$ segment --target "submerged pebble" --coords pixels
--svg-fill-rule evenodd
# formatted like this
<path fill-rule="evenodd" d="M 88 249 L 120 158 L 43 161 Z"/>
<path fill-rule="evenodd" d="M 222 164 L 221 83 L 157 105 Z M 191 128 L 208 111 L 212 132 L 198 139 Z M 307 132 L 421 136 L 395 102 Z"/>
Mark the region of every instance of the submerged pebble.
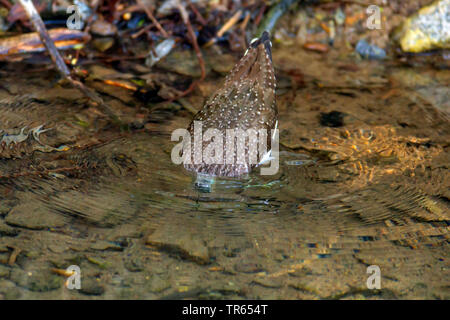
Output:
<path fill-rule="evenodd" d="M 114 36 L 117 32 L 117 28 L 115 25 L 103 20 L 97 20 L 92 24 L 91 29 L 91 33 L 102 36 Z"/>
<path fill-rule="evenodd" d="M 36 230 L 59 227 L 63 226 L 65 223 L 65 219 L 63 216 L 51 213 L 45 207 L 38 204 L 29 203 L 25 203 L 17 206 L 9 212 L 5 219 L 6 223 L 10 225 Z"/>
<path fill-rule="evenodd" d="M 63 280 L 62 282 L 61 278 L 51 273 L 48 268 L 43 267 L 32 270 L 25 271 L 20 269 L 12 269 L 10 279 L 19 286 L 27 289 L 31 291 L 41 292 L 45 292 L 57 289 L 61 287 Z"/>
<path fill-rule="evenodd" d="M 322 126 L 333 127 L 342 127 L 344 124 L 344 118 L 345 114 L 341 112 L 337 111 L 332 111 L 328 113 L 321 113 L 320 116 L 320 123 Z"/>
<path fill-rule="evenodd" d="M 6 224 L 1 220 L 0 221 L 0 235 L 1 237 L 5 236 L 9 236 L 13 237 L 18 235 L 19 233 L 20 232 L 16 229 L 11 227 Z"/>
<path fill-rule="evenodd" d="M 209 264 L 211 259 L 207 246 L 201 239 L 182 233 L 176 237 L 162 229 L 159 229 L 152 234 L 147 238 L 146 243 L 150 245 L 155 246 L 165 251 L 182 257 L 200 264 Z"/>
<path fill-rule="evenodd" d="M 450 48 L 450 0 L 439 0 L 434 2 L 430 5 L 422 8 L 415 14 L 408 18 L 394 34 L 394 40 L 398 41 L 402 50 L 405 52 L 417 53 L 437 49 L 446 49 Z"/>
<path fill-rule="evenodd" d="M 360 39 L 362 40 L 359 40 L 355 48 L 356 52 L 362 57 L 368 59 L 372 59 L 381 60 L 386 58 L 386 54 L 385 50 L 375 45 L 369 43 L 364 39 Z"/>
<path fill-rule="evenodd" d="M 85 279 L 87 280 L 83 281 L 81 286 L 80 293 L 87 295 L 97 295 L 95 296 L 102 295 L 104 292 L 104 287 L 99 284 L 98 284 L 96 280 L 90 279 Z"/>

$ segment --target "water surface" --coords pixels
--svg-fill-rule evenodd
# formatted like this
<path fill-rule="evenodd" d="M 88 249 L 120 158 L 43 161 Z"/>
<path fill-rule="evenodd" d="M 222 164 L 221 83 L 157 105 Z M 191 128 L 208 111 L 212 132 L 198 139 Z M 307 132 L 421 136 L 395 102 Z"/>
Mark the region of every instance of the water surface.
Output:
<path fill-rule="evenodd" d="M 227 299 L 449 299 L 449 197 L 449 71 L 426 67 L 410 68 L 387 62 L 371 62 L 300 52 L 294 46 L 274 49 L 274 61 L 278 78 L 278 98 L 281 148 L 279 173 L 272 176 L 261 176 L 257 172 L 241 179 L 216 179 L 209 190 L 195 188 L 195 176 L 170 161 L 170 152 L 175 143 L 169 140 L 173 129 L 188 127 L 192 115 L 179 105 L 145 108 L 124 89 L 114 89 L 114 94 L 102 83 L 96 83 L 97 88 L 104 87 L 105 99 L 131 123 L 147 109 L 148 123 L 125 131 L 114 127 L 75 90 L 54 86 L 54 73 L 24 70 L 29 76 L 25 79 L 10 67 L 2 73 L 0 110 L 1 128 L 18 139 L 22 128 L 24 133 L 41 125 L 53 129 L 39 134 L 40 143 L 30 135 L 25 142 L 0 146 L 0 298 L 106 299 L 163 299 L 168 298 Z M 65 277 L 60 272 L 71 265 L 79 265 L 82 275 L 82 290 L 69 290 L 64 285 Z M 206 80 L 204 87 L 187 100 L 198 110 L 209 92 L 219 85 L 221 77 Z M 366 284 L 370 264 L 380 266 L 381 290 L 369 290 Z M 298 85 L 289 76 L 295 70 L 304 74 L 304 84 Z"/>

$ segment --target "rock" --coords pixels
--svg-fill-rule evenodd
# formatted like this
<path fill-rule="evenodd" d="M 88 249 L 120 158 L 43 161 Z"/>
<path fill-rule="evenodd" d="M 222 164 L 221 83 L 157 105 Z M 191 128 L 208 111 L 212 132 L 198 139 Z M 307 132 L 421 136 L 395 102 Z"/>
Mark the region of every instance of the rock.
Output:
<path fill-rule="evenodd" d="M 2 294 L 4 299 L 9 300 L 16 300 L 20 298 L 21 297 L 21 293 L 20 291 L 17 287 L 14 282 L 7 280 L 0 280 L 0 300 L 1 298 Z"/>
<path fill-rule="evenodd" d="M 95 48 L 101 52 L 104 52 L 111 48 L 114 44 L 115 42 L 114 38 L 110 37 L 104 37 L 106 38 L 102 38 L 94 39 L 92 40 L 92 44 Z"/>
<path fill-rule="evenodd" d="M 93 34 L 103 36 L 114 36 L 117 32 L 117 27 L 113 24 L 103 20 L 96 20 L 91 26 L 90 32 Z"/>
<path fill-rule="evenodd" d="M 7 266 L 0 265 L 0 278 L 8 278 L 10 274 L 11 268 L 5 267 Z"/>
<path fill-rule="evenodd" d="M 159 293 L 167 289 L 171 286 L 168 280 L 162 278 L 161 276 L 157 275 L 152 275 L 148 281 L 147 279 L 146 285 L 147 289 L 152 292 L 157 293 Z"/>
<path fill-rule="evenodd" d="M 238 295 L 241 293 L 242 289 L 238 285 L 231 281 L 226 281 L 216 284 L 214 287 L 214 291 L 218 291 L 224 294 L 231 295 L 229 294 L 234 294 Z"/>
<path fill-rule="evenodd" d="M 0 216 L 5 216 L 9 213 L 13 206 L 14 207 L 16 205 L 17 201 L 13 200 L 2 200 L 0 204 Z"/>
<path fill-rule="evenodd" d="M 182 233 L 183 234 L 174 234 L 163 229 L 159 229 L 148 237 L 146 243 L 157 247 L 170 253 L 179 255 L 182 257 L 201 264 L 206 264 L 210 263 L 209 250 L 202 240 L 195 238 L 195 235 Z"/>
<path fill-rule="evenodd" d="M 0 252 L 0 264 L 6 264 L 4 265 L 8 264 L 9 259 L 10 255 L 8 252 Z"/>
<path fill-rule="evenodd" d="M 18 230 L 7 225 L 4 221 L 0 220 L 0 236 L 9 236 L 13 237 L 18 235 L 19 231 Z"/>
<path fill-rule="evenodd" d="M 127 246 L 129 241 L 128 238 L 142 238 L 143 234 L 142 230 L 143 228 L 142 226 L 138 226 L 130 223 L 131 224 L 125 224 L 119 225 L 109 231 L 105 237 L 106 241 L 110 241 L 119 244 L 123 247 Z"/>
<path fill-rule="evenodd" d="M 158 67 L 173 72 L 183 75 L 193 77 L 201 77 L 201 71 L 198 60 L 194 52 L 185 50 L 183 51 L 176 50 L 172 50 L 172 52 L 163 59 L 158 62 Z M 207 75 L 210 71 L 209 65 L 205 65 Z"/>
<path fill-rule="evenodd" d="M 235 57 L 229 54 L 223 54 L 219 55 L 215 54 L 212 54 L 207 56 L 207 62 L 211 67 L 211 69 L 220 74 L 225 75 L 230 72 L 236 63 L 237 62 Z"/>
<path fill-rule="evenodd" d="M 14 282 L 19 286 L 27 289 L 31 291 L 44 292 L 54 290 L 60 288 L 62 284 L 63 280 L 59 277 L 55 275 L 50 272 L 50 268 L 38 268 L 33 270 L 29 270 L 25 271 L 21 269 L 16 268 L 11 271 L 10 279 Z"/>
<path fill-rule="evenodd" d="M 54 253 L 61 254 L 67 251 L 66 243 L 62 242 L 55 242 L 57 243 L 52 243 L 47 246 L 50 251 Z"/>
<path fill-rule="evenodd" d="M 450 34 L 449 30 L 450 26 L 450 5 L 448 0 L 438 0 L 429 5 L 422 8 L 415 14 L 408 18 L 399 28 L 394 31 L 393 37 L 400 45 L 401 49 L 405 52 L 411 52 L 415 53 L 437 49 L 446 49 L 450 48 Z"/>
<path fill-rule="evenodd" d="M 393 70 L 390 76 L 390 80 L 394 82 L 394 85 L 398 85 L 402 87 L 407 87 L 413 89 L 416 94 L 436 108 L 446 113 L 450 113 L 450 102 L 448 90 L 448 81 L 436 77 L 423 72 L 419 69 L 413 68 L 406 69 L 408 68 Z"/>
<path fill-rule="evenodd" d="M 81 280 L 81 288 L 79 292 L 86 295 L 96 295 L 96 296 L 100 295 L 104 293 L 104 289 L 96 280 L 92 279 Z"/>
<path fill-rule="evenodd" d="M 333 127 L 342 127 L 344 124 L 344 118 L 345 114 L 341 112 L 337 111 L 332 111 L 328 113 L 321 113 L 320 116 L 320 123 L 322 126 Z"/>
<path fill-rule="evenodd" d="M 125 268 L 131 272 L 139 272 L 143 270 L 144 270 L 144 263 L 143 263 L 141 258 L 139 257 L 130 257 L 124 261 L 124 264 Z"/>
<path fill-rule="evenodd" d="M 49 228 L 54 228 L 63 226 L 66 222 L 63 216 L 52 213 L 46 208 L 38 203 L 34 202 L 30 202 L 18 205 L 11 210 L 5 219 L 6 223 L 13 226 L 23 227 L 24 228 L 38 230 Z"/>
<path fill-rule="evenodd" d="M 8 244 L 4 243 L 0 243 L 0 253 L 3 253 L 1 252 L 5 253 L 9 252 Z M 4 241 L 4 238 L 3 239 Z"/>
<path fill-rule="evenodd" d="M 80 192 L 72 190 L 67 192 L 62 192 L 52 200 L 51 204 L 58 208 L 59 208 L 61 203 L 66 204 L 62 208 L 75 215 L 82 215 L 87 222 L 87 223 L 97 225 L 95 226 L 110 228 L 126 221 L 131 217 L 134 211 L 130 209 L 129 195 L 125 194 L 121 195 L 114 194 L 113 196 L 105 190 L 91 195 L 86 195 Z M 92 203 L 100 204 L 94 206 L 90 205 Z"/>
<path fill-rule="evenodd" d="M 381 60 L 386 58 L 386 52 L 381 48 L 373 44 L 368 43 L 365 39 L 360 39 L 362 40 L 359 40 L 355 48 L 356 52 L 362 57 L 366 59 Z"/>
<path fill-rule="evenodd" d="M 115 86 L 106 86 L 101 82 L 96 81 L 92 82 L 89 82 L 89 85 L 93 87 L 95 89 L 101 92 L 114 97 L 126 104 L 130 104 L 133 103 L 133 97 L 129 90 L 127 89 Z M 111 107 L 114 109 L 117 106 L 113 104 Z"/>

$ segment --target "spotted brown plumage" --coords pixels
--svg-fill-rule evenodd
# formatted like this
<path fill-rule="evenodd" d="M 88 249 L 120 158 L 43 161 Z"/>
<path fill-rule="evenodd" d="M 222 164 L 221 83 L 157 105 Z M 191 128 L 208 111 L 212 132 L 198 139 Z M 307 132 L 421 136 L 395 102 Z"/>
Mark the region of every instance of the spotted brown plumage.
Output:
<path fill-rule="evenodd" d="M 194 121 L 201 121 L 204 134 L 208 128 L 215 128 L 223 134 L 223 145 L 225 149 L 227 129 L 241 129 L 245 131 L 249 129 L 266 129 L 268 138 L 268 151 L 270 147 L 271 129 L 275 128 L 277 117 L 277 110 L 275 102 L 275 77 L 272 63 L 271 46 L 268 32 L 264 32 L 261 37 L 253 40 L 245 54 L 227 76 L 224 83 L 208 100 L 203 107 L 195 116 L 188 129 L 191 135 L 191 159 L 194 160 Z M 197 164 L 185 164 L 186 169 L 199 173 L 217 176 L 237 177 L 250 172 L 256 165 L 249 163 L 249 149 L 247 144 L 245 150 L 246 162 L 242 164 L 235 163 L 227 164 L 225 160 L 226 155 L 224 150 L 223 154 L 224 160 L 222 164 L 209 164 L 204 162 Z M 202 145 L 202 153 L 208 145 L 211 141 L 204 141 Z"/>

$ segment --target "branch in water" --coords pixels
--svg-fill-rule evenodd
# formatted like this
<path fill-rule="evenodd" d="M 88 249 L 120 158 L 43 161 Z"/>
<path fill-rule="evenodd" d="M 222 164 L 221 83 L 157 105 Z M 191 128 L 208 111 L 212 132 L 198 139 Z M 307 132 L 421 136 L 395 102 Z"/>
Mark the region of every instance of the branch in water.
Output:
<path fill-rule="evenodd" d="M 107 114 L 115 121 L 120 123 L 119 119 L 108 105 L 92 90 L 88 88 L 81 82 L 72 78 L 70 71 L 64 61 L 48 33 L 43 21 L 31 0 L 19 0 L 20 3 L 32 24 L 34 28 L 38 33 L 41 40 L 49 53 L 50 56 L 57 69 L 64 79 L 71 83 L 74 87 L 81 91 L 82 93 L 102 107 Z"/>
<path fill-rule="evenodd" d="M 31 0 L 19 0 L 19 1 L 31 22 L 33 26 L 38 33 L 41 40 L 47 49 L 49 53 L 51 58 L 58 70 L 64 78 L 70 77 L 70 72 L 66 65 L 64 61 L 50 37 L 40 16 Z"/>

